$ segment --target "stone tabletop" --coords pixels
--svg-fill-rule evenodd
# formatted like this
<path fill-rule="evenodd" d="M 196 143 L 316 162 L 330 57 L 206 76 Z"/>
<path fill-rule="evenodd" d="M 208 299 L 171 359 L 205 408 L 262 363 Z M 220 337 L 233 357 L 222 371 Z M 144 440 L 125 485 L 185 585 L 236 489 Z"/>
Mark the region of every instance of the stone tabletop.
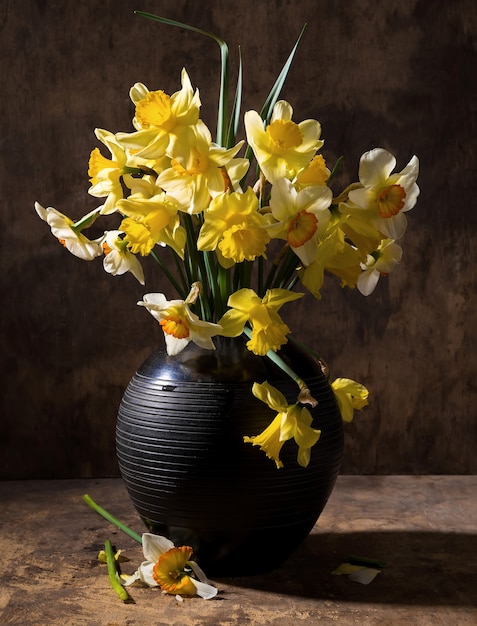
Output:
<path fill-rule="evenodd" d="M 120 479 L 107 479 L 0 482 L 0 625 L 34 626 L 119 626 L 152 625 L 217 626 L 248 625 L 285 626 L 305 624 L 379 624 L 448 625 L 469 626 L 477 623 L 477 528 L 477 476 L 341 476 L 322 516 L 306 541 L 280 569 L 258 577 L 215 579 L 220 592 L 214 600 L 186 599 L 182 602 L 155 589 L 133 587 L 130 592 L 133 602 L 122 604 L 110 587 L 105 565 L 100 564 L 96 556 L 107 538 L 131 560 L 123 565 L 125 573 L 132 573 L 143 558 L 140 545 L 91 510 L 81 499 L 84 492 L 137 532 L 144 530 Z M 368 586 L 332 573 L 351 554 L 385 561 L 385 568 Z"/>

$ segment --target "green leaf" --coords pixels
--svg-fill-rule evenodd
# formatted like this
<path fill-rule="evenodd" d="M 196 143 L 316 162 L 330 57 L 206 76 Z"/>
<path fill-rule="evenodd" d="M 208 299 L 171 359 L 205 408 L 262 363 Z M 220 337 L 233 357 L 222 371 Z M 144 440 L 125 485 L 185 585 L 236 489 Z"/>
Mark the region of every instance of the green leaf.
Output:
<path fill-rule="evenodd" d="M 184 23 L 148 13 L 140 11 L 135 11 L 135 14 L 168 25 L 179 27 L 202 35 L 212 39 L 220 46 L 221 62 L 221 77 L 218 112 L 217 127 L 217 143 L 221 146 L 225 146 L 227 138 L 228 110 L 229 69 L 228 54 L 228 46 L 222 39 L 212 33 L 197 28 Z"/>
<path fill-rule="evenodd" d="M 230 117 L 228 129 L 226 147 L 229 148 L 235 145 L 240 121 L 242 96 L 243 75 L 242 70 L 242 60 L 240 48 L 239 49 L 239 64 L 237 82 L 233 106 Z"/>
<path fill-rule="evenodd" d="M 287 76 L 295 54 L 305 30 L 307 24 L 305 23 L 295 44 L 290 54 L 268 96 L 263 106 L 260 114 L 263 120 L 269 122 L 274 106 L 277 101 Z"/>
<path fill-rule="evenodd" d="M 267 98 L 261 110 L 260 115 L 263 120 L 268 123 L 271 117 L 275 105 L 281 92 L 292 63 L 295 54 L 304 33 L 307 24 L 305 23 L 295 44 L 290 54 L 267 97 Z M 248 146 L 245 154 L 245 158 L 252 162 L 253 154 L 252 148 Z"/>

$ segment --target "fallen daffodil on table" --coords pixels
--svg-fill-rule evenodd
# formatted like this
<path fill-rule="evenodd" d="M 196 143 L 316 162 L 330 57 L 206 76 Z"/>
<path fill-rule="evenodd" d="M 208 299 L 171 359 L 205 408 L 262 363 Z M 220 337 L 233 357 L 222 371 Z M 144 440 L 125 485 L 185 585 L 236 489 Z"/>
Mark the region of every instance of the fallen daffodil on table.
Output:
<path fill-rule="evenodd" d="M 196 562 L 191 559 L 193 552 L 192 548 L 188 546 L 175 547 L 173 542 L 164 537 L 145 532 L 142 536 L 142 543 L 145 560 L 134 574 L 126 579 L 125 585 L 129 586 L 138 581 L 151 587 L 160 587 L 163 592 L 180 596 L 199 596 L 205 599 L 210 599 L 216 596 L 218 592 L 217 588 L 210 583 L 205 574 Z"/>
<path fill-rule="evenodd" d="M 171 95 L 137 81 L 128 92 L 134 109 L 131 132 L 95 129 L 95 137 L 102 145 L 91 150 L 88 166 L 89 194 L 102 203 L 79 220 L 36 203 L 36 211 L 62 245 L 79 258 L 90 261 L 103 256 L 103 270 L 116 277 L 130 273 L 140 284 L 145 284 L 144 260 L 153 259 L 174 292 L 171 296 L 150 289 L 138 303 L 157 320 L 164 335 L 167 354 L 173 357 L 194 343 L 204 350 L 215 350 L 217 337 L 247 336 L 247 348 L 256 355 L 272 359 L 299 387 L 296 397 L 272 402 L 278 415 L 262 434 L 241 434 L 260 448 L 281 468 L 279 453 L 284 441 L 292 439 L 298 447 L 297 463 L 306 468 L 320 432 L 304 404 L 316 405 L 304 381 L 287 366 L 279 351 L 289 342 L 299 343 L 279 309 L 310 294 L 319 301 L 326 275 L 339 280 L 340 285 L 370 296 L 382 278 L 395 270 L 403 255 L 399 241 L 407 229 L 407 214 L 415 206 L 419 193 L 419 160 L 414 155 L 400 172 L 395 157 L 383 147 L 372 148 L 361 155 L 356 179 L 343 186 L 336 181 L 342 158 L 330 165 L 321 152 L 325 142 L 320 121 L 299 114 L 280 94 L 305 29 L 305 25 L 261 107 L 242 113 L 243 69 L 239 58 L 235 95 L 229 87 L 229 54 L 227 44 L 218 36 L 170 19 L 136 11 L 145 18 L 207 36 L 219 45 L 221 56 L 220 88 L 215 139 L 202 117 L 200 95 L 185 67 L 180 68 L 180 88 Z M 345 422 L 369 403 L 365 386 L 341 377 L 332 386 Z M 88 238 L 85 231 L 105 218 L 109 229 Z M 242 118 L 246 139 L 238 138 Z"/>
<path fill-rule="evenodd" d="M 124 557 L 121 550 L 114 551 L 110 541 L 105 541 L 105 549 L 98 554 L 99 561 L 107 563 L 109 576 L 112 587 L 122 601 L 126 602 L 130 600 L 128 593 L 124 587 L 129 587 L 135 583 L 139 582 L 150 587 L 159 587 L 165 593 L 174 595 L 180 600 L 184 596 L 199 596 L 205 599 L 210 599 L 216 596 L 218 592 L 217 588 L 208 580 L 205 574 L 198 564 L 192 560 L 193 551 L 191 547 L 185 546 L 176 547 L 173 542 L 162 536 L 149 533 L 138 534 L 94 501 L 89 494 L 83 494 L 83 501 L 96 512 L 127 535 L 142 545 L 145 559 L 133 575 L 121 574 L 120 563 L 129 560 Z"/>

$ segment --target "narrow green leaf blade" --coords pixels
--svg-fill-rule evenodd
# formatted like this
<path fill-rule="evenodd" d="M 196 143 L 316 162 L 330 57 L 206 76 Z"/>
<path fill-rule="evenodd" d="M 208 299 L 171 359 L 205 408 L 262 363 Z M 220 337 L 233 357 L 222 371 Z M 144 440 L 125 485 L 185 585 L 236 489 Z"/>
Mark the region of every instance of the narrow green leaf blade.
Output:
<path fill-rule="evenodd" d="M 263 120 L 268 122 L 271 116 L 274 106 L 277 101 L 287 76 L 297 49 L 304 33 L 307 24 L 305 23 L 295 44 L 277 79 L 270 92 L 263 106 L 260 114 Z"/>
<path fill-rule="evenodd" d="M 241 52 L 239 47 L 239 62 L 237 82 L 233 106 L 230 116 L 229 127 L 228 125 L 227 142 L 226 147 L 229 148 L 235 145 L 240 121 L 242 99 L 243 77 L 243 72 Z"/>

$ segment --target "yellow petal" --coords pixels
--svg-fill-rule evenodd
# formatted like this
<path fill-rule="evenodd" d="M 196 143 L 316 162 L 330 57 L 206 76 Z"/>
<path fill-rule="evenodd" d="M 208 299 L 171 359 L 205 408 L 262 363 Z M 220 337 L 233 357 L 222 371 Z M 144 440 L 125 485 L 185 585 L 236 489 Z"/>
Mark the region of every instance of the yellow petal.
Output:
<path fill-rule="evenodd" d="M 280 412 L 286 411 L 287 405 L 287 401 L 284 395 L 277 389 L 266 381 L 263 383 L 253 383 L 252 390 L 253 395 L 266 404 L 275 411 Z"/>

